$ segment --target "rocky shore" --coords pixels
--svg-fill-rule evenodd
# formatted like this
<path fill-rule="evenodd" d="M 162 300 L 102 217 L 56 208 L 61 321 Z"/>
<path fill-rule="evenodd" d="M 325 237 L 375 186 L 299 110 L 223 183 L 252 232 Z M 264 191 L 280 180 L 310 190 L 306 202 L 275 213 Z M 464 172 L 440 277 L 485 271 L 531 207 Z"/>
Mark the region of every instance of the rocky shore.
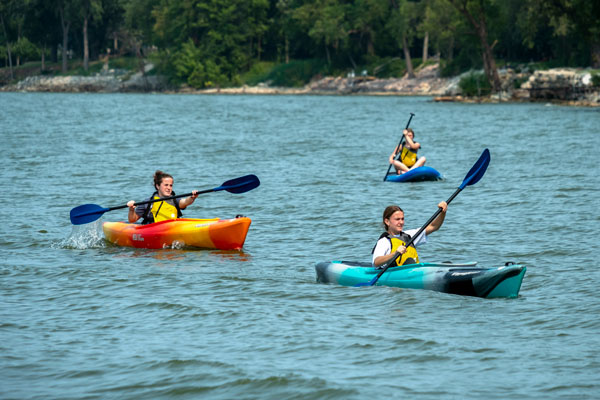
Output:
<path fill-rule="evenodd" d="M 107 93 L 130 92 L 151 92 L 205 94 L 251 94 L 274 95 L 282 94 L 353 95 L 378 95 L 431 96 L 436 101 L 488 102 L 523 101 L 538 101 L 587 106 L 600 106 L 600 87 L 594 85 L 591 71 L 581 69 L 555 69 L 525 73 L 518 73 L 511 69 L 499 70 L 503 90 L 495 95 L 468 98 L 462 95 L 459 83 L 463 75 L 450 78 L 440 78 L 438 64 L 426 66 L 415 71 L 415 78 L 404 77 L 400 78 L 378 79 L 369 76 L 351 77 L 324 77 L 299 88 L 272 87 L 264 84 L 234 88 L 220 88 L 199 90 L 184 86 L 175 88 L 168 85 L 167 80 L 158 75 L 148 75 L 154 66 L 147 64 L 144 74 L 140 72 L 133 74 L 127 71 L 105 70 L 95 76 L 88 77 L 78 76 L 31 76 L 15 84 L 0 87 L 0 91 L 11 92 L 90 92 Z"/>

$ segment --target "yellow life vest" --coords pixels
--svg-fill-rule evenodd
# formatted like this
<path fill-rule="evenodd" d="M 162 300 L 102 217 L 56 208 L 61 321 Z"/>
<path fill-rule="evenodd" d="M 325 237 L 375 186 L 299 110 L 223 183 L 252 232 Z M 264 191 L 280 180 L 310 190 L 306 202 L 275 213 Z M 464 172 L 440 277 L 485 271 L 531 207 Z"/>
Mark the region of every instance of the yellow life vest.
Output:
<path fill-rule="evenodd" d="M 406 264 L 411 264 L 419 262 L 418 254 L 416 249 L 412 243 L 406 250 L 406 252 L 396 259 L 396 264 L 399 266 Z M 388 237 L 391 242 L 391 253 L 393 253 L 401 246 L 405 246 L 406 242 L 410 241 L 410 235 L 402 233 L 399 237 Z"/>
<path fill-rule="evenodd" d="M 157 202 L 152 204 L 151 212 L 152 212 L 154 218 L 154 222 L 160 222 L 160 221 L 176 219 L 178 218 L 178 208 L 171 204 L 166 201 Z M 153 199 L 161 199 L 157 196 L 153 196 Z M 176 198 L 174 201 L 178 201 Z"/>
<path fill-rule="evenodd" d="M 399 236 L 390 237 L 389 232 L 385 232 L 380 235 L 379 239 L 386 238 L 390 241 L 391 245 L 391 253 L 395 253 L 399 246 L 404 246 L 412 237 L 406 233 L 402 232 Z M 419 263 L 418 253 L 414 245 L 412 243 L 406 250 L 406 252 L 396 259 L 396 265 L 400 266 L 406 264 Z M 373 253 L 377 245 L 377 243 L 372 249 L 371 253 Z"/>
<path fill-rule="evenodd" d="M 408 167 L 411 167 L 416 163 L 417 159 L 417 152 L 405 146 L 402 146 L 401 155 L 400 159 L 402 163 Z"/>

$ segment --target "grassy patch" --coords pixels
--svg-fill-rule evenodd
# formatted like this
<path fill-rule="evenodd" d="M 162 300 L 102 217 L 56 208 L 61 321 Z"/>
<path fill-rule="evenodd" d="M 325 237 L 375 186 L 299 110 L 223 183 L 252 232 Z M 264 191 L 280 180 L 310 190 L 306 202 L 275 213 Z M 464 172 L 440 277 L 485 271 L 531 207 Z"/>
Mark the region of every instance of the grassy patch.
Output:
<path fill-rule="evenodd" d="M 97 61 L 91 62 L 91 60 L 88 65 L 88 71 L 85 71 L 84 67 L 82 62 L 75 65 L 75 67 L 67 72 L 67 75 L 82 76 L 90 76 L 95 75 L 100 72 L 103 66 L 103 62 Z"/>
<path fill-rule="evenodd" d="M 312 59 L 310 60 L 299 60 L 291 61 L 286 64 L 281 64 L 274 66 L 270 72 L 266 75 L 266 80 L 271 81 L 271 86 L 294 87 L 300 87 L 310 82 L 314 77 L 322 74 L 326 74 L 327 70 L 323 60 Z"/>
<path fill-rule="evenodd" d="M 486 76 L 482 73 L 476 73 L 474 72 L 467 75 L 460 80 L 459 85 L 464 96 L 472 97 L 477 96 L 483 96 L 487 95 L 491 93 L 491 86 L 488 81 Z"/>
<path fill-rule="evenodd" d="M 255 86 L 260 83 L 268 81 L 269 74 L 272 72 L 276 64 L 272 62 L 261 61 L 254 64 L 249 71 L 241 75 L 240 79 L 243 84 L 246 84 L 251 86 Z"/>
<path fill-rule="evenodd" d="M 109 63 L 109 69 L 113 68 L 116 69 L 124 69 L 137 71 L 139 68 L 139 62 L 138 57 L 128 56 L 125 57 L 110 58 Z"/>

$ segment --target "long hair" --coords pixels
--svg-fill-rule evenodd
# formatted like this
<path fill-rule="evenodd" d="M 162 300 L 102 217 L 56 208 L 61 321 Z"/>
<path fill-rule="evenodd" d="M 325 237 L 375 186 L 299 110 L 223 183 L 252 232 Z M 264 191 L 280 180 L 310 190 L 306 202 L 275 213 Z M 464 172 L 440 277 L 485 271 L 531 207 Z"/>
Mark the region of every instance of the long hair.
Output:
<path fill-rule="evenodd" d="M 404 212 L 399 206 L 395 205 L 391 205 L 387 207 L 386 207 L 383 213 L 382 223 L 386 231 L 388 231 L 389 227 L 385 222 L 385 220 L 390 218 L 395 212 L 400 211 L 404 213 Z"/>

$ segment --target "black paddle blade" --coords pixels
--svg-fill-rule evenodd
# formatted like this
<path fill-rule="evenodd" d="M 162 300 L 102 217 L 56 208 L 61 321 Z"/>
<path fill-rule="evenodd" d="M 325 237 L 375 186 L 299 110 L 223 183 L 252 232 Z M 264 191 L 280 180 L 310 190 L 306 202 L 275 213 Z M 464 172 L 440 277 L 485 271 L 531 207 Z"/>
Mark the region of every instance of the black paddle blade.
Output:
<path fill-rule="evenodd" d="M 482 178 L 486 171 L 490 162 L 491 157 L 488 149 L 486 148 L 482 153 L 478 160 L 467 174 L 461 185 L 459 187 L 461 190 L 468 185 L 472 185 L 478 182 Z"/>
<path fill-rule="evenodd" d="M 219 187 L 214 189 L 214 191 L 221 190 L 225 190 L 231 193 L 239 194 L 240 193 L 244 193 L 253 189 L 259 186 L 260 182 L 257 176 L 252 174 L 233 179 L 225 182 Z"/>
<path fill-rule="evenodd" d="M 93 204 L 85 204 L 73 208 L 70 212 L 70 220 L 73 225 L 79 225 L 89 223 L 94 221 L 101 217 L 109 209 L 103 208 L 97 205 Z"/>

